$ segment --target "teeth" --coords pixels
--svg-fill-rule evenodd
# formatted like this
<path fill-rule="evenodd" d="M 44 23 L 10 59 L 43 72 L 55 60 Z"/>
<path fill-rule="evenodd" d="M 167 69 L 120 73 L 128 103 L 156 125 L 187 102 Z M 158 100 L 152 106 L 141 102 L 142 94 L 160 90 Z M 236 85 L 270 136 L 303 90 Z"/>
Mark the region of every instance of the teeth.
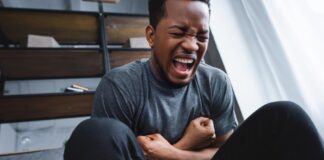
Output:
<path fill-rule="evenodd" d="M 193 59 L 179 58 L 175 58 L 175 61 L 182 63 L 190 64 L 193 63 L 194 60 Z"/>

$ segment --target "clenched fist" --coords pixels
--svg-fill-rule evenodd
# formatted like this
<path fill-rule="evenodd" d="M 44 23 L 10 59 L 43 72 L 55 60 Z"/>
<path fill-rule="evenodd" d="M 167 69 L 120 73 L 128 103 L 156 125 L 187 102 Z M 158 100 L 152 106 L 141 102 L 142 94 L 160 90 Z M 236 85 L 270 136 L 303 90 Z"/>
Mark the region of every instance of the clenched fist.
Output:
<path fill-rule="evenodd" d="M 198 150 L 210 146 L 216 138 L 213 122 L 211 119 L 204 117 L 198 117 L 190 122 L 184 133 L 183 137 L 175 144 L 173 145 L 177 148 L 185 150 Z"/>
<path fill-rule="evenodd" d="M 167 160 L 178 159 L 175 157 L 177 149 L 169 143 L 164 137 L 159 134 L 152 134 L 150 135 L 142 136 L 138 136 L 137 138 L 138 142 L 141 146 L 144 152 L 145 158 L 151 160 Z"/>

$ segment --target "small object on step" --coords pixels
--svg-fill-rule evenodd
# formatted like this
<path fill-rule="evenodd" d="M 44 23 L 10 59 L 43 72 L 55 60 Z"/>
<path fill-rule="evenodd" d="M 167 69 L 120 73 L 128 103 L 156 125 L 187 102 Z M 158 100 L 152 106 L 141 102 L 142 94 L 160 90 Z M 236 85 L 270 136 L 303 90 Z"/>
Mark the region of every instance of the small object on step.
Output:
<path fill-rule="evenodd" d="M 145 48 L 149 49 L 151 48 L 148 43 L 146 39 L 146 37 L 130 37 L 126 43 L 125 43 L 123 47 L 126 48 Z"/>
<path fill-rule="evenodd" d="M 30 48 L 37 47 L 35 48 L 40 47 L 40 48 L 44 47 L 42 48 L 51 47 L 60 47 L 59 43 L 54 39 L 55 38 L 50 36 L 36 35 L 28 34 L 27 41 L 27 47 Z"/>
<path fill-rule="evenodd" d="M 66 88 L 64 92 L 84 92 L 89 91 L 89 89 L 78 84 L 75 84 L 71 85 L 72 86 Z"/>
<path fill-rule="evenodd" d="M 84 1 L 88 1 L 97 2 L 110 3 L 117 3 L 121 0 L 82 0 Z"/>
<path fill-rule="evenodd" d="M 84 92 L 84 90 L 71 87 L 67 87 L 64 92 Z"/>
<path fill-rule="evenodd" d="M 72 87 L 75 88 L 80 89 L 85 91 L 89 91 L 89 89 L 80 85 L 76 84 L 73 84 Z"/>

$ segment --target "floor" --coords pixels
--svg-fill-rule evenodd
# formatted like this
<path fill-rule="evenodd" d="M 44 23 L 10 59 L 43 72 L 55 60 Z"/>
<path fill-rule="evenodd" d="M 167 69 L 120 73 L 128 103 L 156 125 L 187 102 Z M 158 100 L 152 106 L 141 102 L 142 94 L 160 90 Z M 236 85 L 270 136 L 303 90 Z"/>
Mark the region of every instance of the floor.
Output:
<path fill-rule="evenodd" d="M 18 154 L 12 155 L 10 155 L 0 156 L 0 160 L 63 160 L 63 156 L 64 148 L 57 148 L 59 149 L 55 149 L 40 151 L 25 153 Z"/>

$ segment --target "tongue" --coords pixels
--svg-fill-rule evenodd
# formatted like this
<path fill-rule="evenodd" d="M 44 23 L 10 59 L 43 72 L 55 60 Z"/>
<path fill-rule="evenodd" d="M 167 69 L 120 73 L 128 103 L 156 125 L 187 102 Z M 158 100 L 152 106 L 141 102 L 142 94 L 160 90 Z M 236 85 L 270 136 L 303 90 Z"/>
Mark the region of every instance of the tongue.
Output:
<path fill-rule="evenodd" d="M 182 71 L 186 71 L 188 68 L 187 64 L 178 62 L 175 62 L 175 66 L 178 70 Z"/>

